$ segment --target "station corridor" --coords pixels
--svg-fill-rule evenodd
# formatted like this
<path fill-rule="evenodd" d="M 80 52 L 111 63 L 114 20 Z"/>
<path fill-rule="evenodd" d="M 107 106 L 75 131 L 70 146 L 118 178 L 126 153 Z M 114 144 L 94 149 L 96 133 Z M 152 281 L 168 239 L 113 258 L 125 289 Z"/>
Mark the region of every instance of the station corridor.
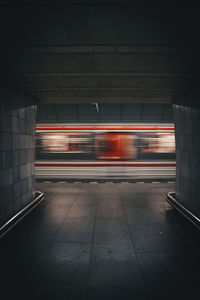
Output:
<path fill-rule="evenodd" d="M 41 299 L 72 300 L 79 299 L 102 300 L 123 299 L 127 300 L 160 299 L 191 299 L 199 290 L 199 280 L 197 276 L 199 269 L 199 262 L 198 257 L 200 249 L 199 233 L 196 228 L 169 205 L 166 201 L 166 193 L 175 189 L 175 182 L 150 182 L 146 183 L 116 182 L 87 182 L 64 182 L 38 182 L 36 188 L 44 192 L 44 201 L 27 217 L 7 235 L 0 242 L 1 288 L 2 300 L 13 299 Z"/>

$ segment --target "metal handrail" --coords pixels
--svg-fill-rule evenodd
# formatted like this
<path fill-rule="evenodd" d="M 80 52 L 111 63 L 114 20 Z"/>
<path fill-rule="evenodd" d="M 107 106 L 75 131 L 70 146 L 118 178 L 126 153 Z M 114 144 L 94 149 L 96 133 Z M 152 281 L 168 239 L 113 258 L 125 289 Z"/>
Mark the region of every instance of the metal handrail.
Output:
<path fill-rule="evenodd" d="M 44 194 L 42 192 L 38 191 L 36 191 L 35 194 L 36 195 L 35 199 L 26 206 L 16 214 L 10 219 L 1 227 L 0 228 L 0 238 L 1 238 L 6 234 L 18 223 L 28 214 L 38 205 L 42 202 L 44 198 Z"/>
<path fill-rule="evenodd" d="M 181 204 L 175 199 L 175 192 L 171 192 L 167 193 L 167 200 L 169 203 L 171 205 L 176 209 L 185 217 L 199 229 L 200 229 L 200 219 L 191 212 Z"/>

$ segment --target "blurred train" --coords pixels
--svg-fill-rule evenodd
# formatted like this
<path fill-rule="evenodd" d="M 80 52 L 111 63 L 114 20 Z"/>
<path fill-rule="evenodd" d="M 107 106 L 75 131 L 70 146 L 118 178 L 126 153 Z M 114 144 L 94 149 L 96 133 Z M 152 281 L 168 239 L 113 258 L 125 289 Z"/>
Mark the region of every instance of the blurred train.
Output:
<path fill-rule="evenodd" d="M 175 147 L 174 124 L 121 124 L 109 124 L 37 124 L 36 129 L 36 177 L 41 178 L 68 178 L 72 179 L 77 178 L 82 179 L 117 178 L 115 179 L 126 178 L 140 178 L 144 179 L 149 178 L 166 178 L 171 179 L 175 177 Z"/>

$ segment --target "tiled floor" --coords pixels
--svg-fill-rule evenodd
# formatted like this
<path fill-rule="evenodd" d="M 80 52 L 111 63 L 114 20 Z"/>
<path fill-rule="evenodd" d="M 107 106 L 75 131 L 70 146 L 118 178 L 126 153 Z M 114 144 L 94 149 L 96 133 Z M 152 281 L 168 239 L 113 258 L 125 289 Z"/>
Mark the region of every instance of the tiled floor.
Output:
<path fill-rule="evenodd" d="M 199 274 L 200 260 L 200 233 L 165 201 L 166 192 L 174 190 L 174 184 L 164 183 L 110 183 L 37 183 L 37 189 L 45 192 L 45 200 L 21 223 L 0 242 L 0 286 L 0 296 L 2 300 L 13 299 L 30 299 L 109 300 L 178 299 L 191 299 L 196 293 L 200 294 Z"/>

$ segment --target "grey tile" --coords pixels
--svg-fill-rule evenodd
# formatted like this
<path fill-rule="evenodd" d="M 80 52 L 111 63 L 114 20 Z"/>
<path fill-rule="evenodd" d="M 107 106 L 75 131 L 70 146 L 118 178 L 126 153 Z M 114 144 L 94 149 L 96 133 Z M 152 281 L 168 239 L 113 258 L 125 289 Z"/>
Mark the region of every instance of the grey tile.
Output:
<path fill-rule="evenodd" d="M 175 209 L 170 206 L 166 204 L 167 205 L 160 203 L 162 204 L 158 205 L 149 206 L 152 213 L 157 220 L 161 225 L 170 226 L 177 226 L 181 225 L 182 221 L 182 219 L 180 215 Z"/>
<path fill-rule="evenodd" d="M 14 115 L 12 118 L 12 132 L 14 133 L 18 133 L 19 131 L 19 124 L 18 117 L 17 119 Z M 14 136 L 16 136 L 15 134 Z"/>
<path fill-rule="evenodd" d="M 4 199 L 5 197 L 4 201 L 6 202 L 6 204 L 13 202 L 14 196 L 13 191 L 13 187 L 14 186 L 10 185 L 6 187 L 4 187 Z"/>
<path fill-rule="evenodd" d="M 108 182 L 106 183 L 100 183 L 98 186 L 98 191 L 99 195 L 103 195 L 107 194 L 107 195 L 109 194 L 114 195 L 114 196 L 118 194 L 116 187 L 114 183 L 110 183 Z"/>
<path fill-rule="evenodd" d="M 142 286 L 142 280 L 141 275 L 139 270 L 139 266 L 133 250 L 132 246 L 128 246 L 122 244 L 117 246 L 111 245 L 94 245 L 93 249 L 91 267 L 90 275 L 89 280 L 89 285 L 92 286 L 122 287 L 126 286 L 129 287 L 133 286 L 137 288 Z"/>
<path fill-rule="evenodd" d="M 1 170 L 0 171 L 0 188 L 3 188 L 4 186 L 4 175 L 5 169 Z"/>
<path fill-rule="evenodd" d="M 136 183 L 122 184 L 121 183 L 117 185 L 117 188 L 122 197 L 125 195 L 132 197 L 133 194 L 140 194 L 144 196 L 148 195 L 145 193 L 151 194 L 155 194 L 154 185 L 151 184 L 153 183 L 146 183 L 141 185 Z"/>
<path fill-rule="evenodd" d="M 194 225 L 190 223 L 181 215 L 176 218 L 180 217 L 180 222 L 176 222 L 176 224 L 169 224 L 165 225 L 167 231 L 171 237 L 175 244 L 176 250 L 180 253 L 184 252 L 191 253 L 198 253 L 200 250 L 200 245 L 199 230 L 193 226 Z"/>
<path fill-rule="evenodd" d="M 122 244 L 126 245 L 130 243 L 131 243 L 130 237 L 129 234 L 128 229 L 123 219 L 114 219 L 110 220 L 104 219 L 97 219 L 95 227 L 94 236 L 94 243 L 101 244 Z"/>
<path fill-rule="evenodd" d="M 12 151 L 4 151 L 4 166 L 7 170 L 7 168 L 11 168 L 13 166 L 12 157 L 13 155 Z"/>
<path fill-rule="evenodd" d="M 77 196 L 75 202 L 76 205 L 89 206 L 96 206 L 97 202 L 97 197 L 96 193 L 91 193 L 93 194 L 89 193 L 84 193 L 80 192 Z"/>
<path fill-rule="evenodd" d="M 143 186 L 141 193 L 135 184 L 125 184 L 120 193 L 120 183 L 112 196 L 110 186 L 106 192 L 98 192 L 99 184 L 94 184 L 95 189 L 89 187 L 89 184 L 83 184 L 83 191 L 80 184 L 68 183 L 64 184 L 54 183 L 49 184 L 37 183 L 36 188 L 45 192 L 45 200 L 26 218 L 5 239 L 1 240 L 0 257 L 1 270 L 4 276 L 1 293 L 10 291 L 11 299 L 15 296 L 9 288 L 10 283 L 20 295 L 30 295 L 34 299 L 46 298 L 51 299 L 59 298 L 78 299 L 86 299 L 86 290 L 89 275 L 89 286 L 87 292 L 87 299 L 155 299 L 166 299 L 173 298 L 190 299 L 199 289 L 198 275 L 199 263 L 198 257 L 200 248 L 199 241 L 199 233 L 184 219 L 171 208 L 164 200 L 163 190 L 168 189 L 169 185 L 164 183 L 157 196 L 153 194 L 157 190 L 148 184 Z M 30 181 L 26 177 L 23 181 L 14 184 L 14 203 L 7 207 L 9 214 L 19 209 L 21 198 L 17 195 L 29 195 Z M 1 211 L 6 209 L 4 203 L 0 202 Z M 123 213 L 121 216 L 121 208 L 123 208 Z M 37 281 L 37 289 L 34 288 Z M 89 190 L 87 198 L 87 187 Z M 5 193 L 1 190 L 1 195 Z"/>
<path fill-rule="evenodd" d="M 68 210 L 68 208 L 62 209 L 64 208 L 56 207 L 52 208 L 46 207 L 44 211 L 41 212 L 41 219 L 40 223 L 51 227 L 53 226 L 54 227 L 60 226 L 63 222 L 67 214 Z"/>
<path fill-rule="evenodd" d="M 181 262 L 182 266 L 181 268 L 180 261 L 177 254 L 161 253 L 148 253 L 144 254 L 139 254 L 139 261 L 140 261 L 145 283 L 149 297 L 153 299 L 169 299 L 170 296 L 173 295 L 174 299 L 189 299 L 191 294 L 193 297 L 198 290 L 198 284 L 193 275 L 197 267 L 188 269 L 187 268 L 182 256 Z M 162 292 L 165 291 L 165 293 Z"/>
<path fill-rule="evenodd" d="M 55 282 L 59 282 L 67 284 L 80 284 L 87 285 L 89 267 L 90 259 L 90 254 L 91 248 L 90 244 L 84 243 L 53 243 L 48 253 L 48 254 L 41 259 L 41 267 L 44 272 L 46 279 L 48 278 L 48 282 L 54 283 Z"/>
<path fill-rule="evenodd" d="M 107 208 L 121 208 L 121 202 L 119 198 L 113 197 L 115 198 L 110 197 L 110 194 L 109 196 L 105 197 L 107 196 L 102 197 L 98 197 L 98 207 Z"/>
<path fill-rule="evenodd" d="M 136 225 L 142 224 L 140 225 L 154 224 L 159 221 L 155 218 L 155 217 L 151 211 L 148 207 L 138 207 L 134 208 L 126 207 L 124 209 L 126 219 L 129 224 L 138 224 Z"/>
<path fill-rule="evenodd" d="M 17 198 L 15 194 L 14 197 L 15 195 L 14 199 L 15 211 L 18 212 L 21 210 L 22 206 L 22 201 L 21 197 L 19 197 Z"/>
<path fill-rule="evenodd" d="M 103 194 L 98 194 L 99 202 L 101 202 L 99 203 L 104 202 L 103 206 L 104 205 L 108 205 L 106 203 L 113 202 L 119 203 L 120 202 L 120 198 L 118 193 L 105 193 Z"/>
<path fill-rule="evenodd" d="M 50 193 L 45 193 L 45 198 L 47 199 L 46 204 L 47 206 L 53 208 L 51 209 L 58 207 L 63 208 L 61 207 L 66 208 L 66 207 L 70 208 L 74 200 L 74 196 L 72 195 L 59 195 L 58 193 L 58 196 L 49 194 Z"/>
<path fill-rule="evenodd" d="M 4 169 L 5 168 L 4 159 L 4 152 L 2 151 L 0 151 L 0 170 Z M 0 138 L 1 138 L 1 137 L 0 136 Z"/>
<path fill-rule="evenodd" d="M 3 149 L 6 151 L 12 150 L 12 138 L 11 133 L 5 132 L 7 133 L 3 133 Z"/>
<path fill-rule="evenodd" d="M 5 169 L 4 172 L 4 184 L 6 187 L 12 185 L 13 181 L 13 169 L 11 168 L 7 169 Z"/>
<path fill-rule="evenodd" d="M 92 241 L 93 236 L 94 220 L 90 218 L 69 218 L 71 219 L 66 218 L 56 235 L 56 241 L 63 242 L 76 242 L 80 243 L 85 242 L 91 243 Z"/>
<path fill-rule="evenodd" d="M 79 192 L 81 184 L 77 184 L 71 183 L 61 184 L 53 182 L 50 184 L 46 185 L 45 189 L 46 191 L 56 195 L 59 193 L 59 194 L 63 194 L 67 196 L 68 195 L 77 195 Z"/>
<path fill-rule="evenodd" d="M 122 220 L 123 216 L 123 212 L 121 208 L 115 205 L 110 205 L 112 206 L 105 206 L 107 207 L 101 206 L 100 205 L 97 209 L 97 211 L 96 218 L 99 219 L 109 219 L 111 220 L 117 218 L 121 218 Z"/>
<path fill-rule="evenodd" d="M 18 182 L 20 179 L 20 171 L 19 167 L 13 167 L 13 179 L 14 183 Z"/>
<path fill-rule="evenodd" d="M 157 225 L 129 225 L 130 232 L 134 242 L 136 251 L 139 252 L 175 252 L 176 250 L 175 244 L 173 239 L 172 238 L 172 237 L 166 229 L 167 228 Z"/>
<path fill-rule="evenodd" d="M 13 217 L 13 216 L 16 212 L 15 213 L 15 208 L 14 201 L 12 201 L 6 204 L 6 214 L 7 220 L 8 220 Z"/>
<path fill-rule="evenodd" d="M 2 129 L 5 133 L 6 131 L 6 135 L 8 132 L 11 132 L 11 120 L 12 118 L 6 114 L 3 114 L 2 117 Z"/>
<path fill-rule="evenodd" d="M 129 207 L 132 208 L 143 207 L 147 207 L 149 202 L 148 200 L 150 200 L 145 196 L 147 195 L 143 196 L 137 194 L 135 195 L 132 194 L 131 196 L 127 196 L 122 198 L 121 201 L 122 207 L 124 207 L 128 209 Z"/>
<path fill-rule="evenodd" d="M 80 205 L 76 205 L 76 202 L 70 209 L 70 210 L 68 214 L 68 218 L 88 218 L 93 217 L 93 218 L 95 217 L 96 209 L 94 206 L 90 206 Z"/>
<path fill-rule="evenodd" d="M 26 178 L 26 165 L 24 164 L 25 165 L 20 165 L 20 179 L 22 180 Z"/>
<path fill-rule="evenodd" d="M 23 150 L 19 150 L 20 158 L 20 165 L 22 165 L 26 163 L 26 152 L 23 148 Z"/>
<path fill-rule="evenodd" d="M 14 152 L 13 150 L 13 165 L 15 166 L 19 166 L 19 150 L 15 150 Z"/>

